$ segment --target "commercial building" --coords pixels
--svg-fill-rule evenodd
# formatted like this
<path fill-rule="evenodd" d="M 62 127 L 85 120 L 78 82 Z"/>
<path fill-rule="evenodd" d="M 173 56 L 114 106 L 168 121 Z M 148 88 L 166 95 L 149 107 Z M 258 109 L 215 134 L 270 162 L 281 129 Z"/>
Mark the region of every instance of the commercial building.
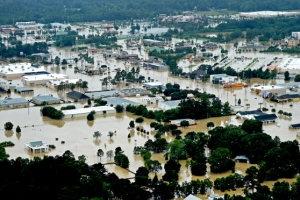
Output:
<path fill-rule="evenodd" d="M 122 96 L 122 93 L 116 90 L 104 90 L 102 91 L 91 91 L 85 92 L 85 96 L 86 95 L 90 98 L 99 99 L 97 98 L 113 97 L 117 97 Z"/>
<path fill-rule="evenodd" d="M 239 112 L 236 114 L 236 118 L 245 119 L 254 119 L 254 116 L 258 116 L 263 114 L 264 113 L 260 110 L 253 110 L 249 111 L 245 111 Z"/>
<path fill-rule="evenodd" d="M 119 92 L 121 93 L 125 96 L 138 96 L 149 95 L 151 92 L 148 90 L 147 90 L 140 88 L 131 88 L 127 89 L 124 89 Z"/>
<path fill-rule="evenodd" d="M 12 64 L 4 65 L 0 66 L 0 76 L 4 78 L 13 78 L 20 77 L 24 75 L 33 75 L 44 74 L 48 74 L 50 73 L 46 71 L 44 67 L 34 67 L 29 63 L 15 63 L 17 64 Z"/>
<path fill-rule="evenodd" d="M 212 74 L 214 75 L 210 75 L 210 82 L 213 84 L 222 84 L 231 82 L 235 82 L 238 79 L 237 76 L 232 76 L 224 74 Z"/>
<path fill-rule="evenodd" d="M 298 57 L 288 57 L 290 58 L 281 59 L 283 60 L 279 63 L 278 68 L 279 68 L 279 72 L 285 73 L 283 72 L 288 71 L 290 73 L 294 73 L 299 74 L 300 72 L 300 58 Z"/>
<path fill-rule="evenodd" d="M 278 102 L 296 101 L 296 102 L 300 100 L 300 92 L 291 92 L 289 93 L 283 94 L 276 96 L 275 97 L 275 98 L 277 101 Z"/>
<path fill-rule="evenodd" d="M 57 89 L 57 86 L 61 84 L 61 83 L 66 84 L 75 84 L 80 80 L 78 79 L 63 79 L 61 80 L 52 80 L 46 83 L 46 87 L 47 85 L 48 87 L 53 89 Z"/>
<path fill-rule="evenodd" d="M 164 63 L 143 63 L 143 67 L 149 68 L 156 69 L 156 70 L 165 68 L 168 66 Z"/>
<path fill-rule="evenodd" d="M 157 40 L 149 39 L 143 39 L 143 41 L 144 45 L 153 46 L 163 46 L 166 44 L 164 43 L 166 42 Z"/>
<path fill-rule="evenodd" d="M 180 107 L 179 104 L 181 101 L 182 100 L 174 100 L 170 101 L 159 101 L 158 103 L 158 107 L 165 110 L 168 110 Z"/>
<path fill-rule="evenodd" d="M 127 99 L 115 97 L 106 97 L 108 98 L 103 98 L 103 100 L 107 101 L 107 105 L 113 105 L 115 107 L 117 105 L 121 105 L 125 107 L 128 105 L 139 105 L 139 104 L 133 101 Z"/>
<path fill-rule="evenodd" d="M 273 96 L 277 96 L 279 94 L 285 94 L 287 90 L 285 89 L 287 88 L 279 86 L 273 85 L 269 86 L 269 85 L 265 86 L 254 86 L 250 88 L 252 92 L 256 92 L 254 93 L 259 94 L 264 98 L 271 98 Z"/>
<path fill-rule="evenodd" d="M 14 108 L 27 107 L 29 103 L 28 100 L 27 100 L 23 98 L 8 98 L 4 99 L 1 99 L 0 102 L 0 108 Z"/>
<path fill-rule="evenodd" d="M 25 149 L 33 153 L 37 153 L 48 152 L 49 150 L 49 145 L 45 143 L 44 143 L 41 141 L 37 141 L 35 142 L 25 143 Z"/>
<path fill-rule="evenodd" d="M 263 115 L 254 116 L 254 119 L 258 120 L 264 123 L 274 123 L 276 122 L 278 117 L 277 118 L 276 114 L 261 114 Z"/>
<path fill-rule="evenodd" d="M 80 101 L 84 101 L 90 98 L 90 97 L 82 93 L 75 91 L 70 91 L 72 92 L 68 92 L 67 95 L 69 97 L 76 100 Z"/>
<path fill-rule="evenodd" d="M 26 87 L 17 87 L 13 90 L 16 90 L 14 91 L 20 94 L 29 94 L 34 92 L 34 90 L 30 88 Z"/>
<path fill-rule="evenodd" d="M 66 118 L 84 117 L 86 117 L 91 111 L 95 111 L 94 117 L 95 116 L 100 116 L 106 114 L 112 114 L 116 113 L 116 112 L 115 108 L 108 106 L 99 106 L 99 107 L 81 108 L 80 109 L 64 110 L 62 111 L 65 116 L 63 117 Z"/>
<path fill-rule="evenodd" d="M 50 81 L 54 80 L 59 81 L 66 80 L 68 77 L 68 75 L 60 74 L 40 74 L 42 75 L 37 75 L 23 76 L 22 79 L 24 83 L 24 84 L 39 85 L 43 85 Z"/>
<path fill-rule="evenodd" d="M 160 85 L 160 87 L 164 87 L 164 85 L 162 83 L 158 82 L 150 82 L 142 84 L 147 88 L 149 89 L 154 88 L 158 88 Z"/>
<path fill-rule="evenodd" d="M 37 95 L 39 96 L 34 96 L 31 101 L 33 103 L 39 105 L 43 104 L 44 102 L 48 104 L 48 105 L 51 104 L 59 104 L 61 100 L 58 98 L 54 97 L 51 95 Z"/>
<path fill-rule="evenodd" d="M 183 121 L 188 121 L 189 123 L 189 125 L 196 125 L 196 121 L 192 119 L 178 119 L 176 120 L 171 120 L 170 123 L 173 124 L 177 124 L 175 125 L 180 126 L 180 123 Z"/>

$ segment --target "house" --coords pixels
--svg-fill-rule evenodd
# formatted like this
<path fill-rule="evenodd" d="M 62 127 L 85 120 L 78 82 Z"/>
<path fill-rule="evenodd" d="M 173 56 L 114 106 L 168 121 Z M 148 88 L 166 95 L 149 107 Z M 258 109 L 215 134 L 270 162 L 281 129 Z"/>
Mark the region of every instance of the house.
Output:
<path fill-rule="evenodd" d="M 0 108 L 14 108 L 27 107 L 29 104 L 28 100 L 27 100 L 23 98 L 8 98 L 4 99 L 1 99 L 0 102 Z"/>
<path fill-rule="evenodd" d="M 183 76 L 186 78 L 200 79 L 201 78 L 206 74 L 206 70 L 195 70 L 190 73 L 187 73 Z"/>
<path fill-rule="evenodd" d="M 49 145 L 45 143 L 44 143 L 41 141 L 37 141 L 35 142 L 25 143 L 25 149 L 33 153 L 37 153 L 48 152 L 49 150 Z"/>
<path fill-rule="evenodd" d="M 48 105 L 51 104 L 59 104 L 61 100 L 58 98 L 54 97 L 51 95 L 36 95 L 38 96 L 34 96 L 31 101 L 33 103 L 39 105 L 43 104 L 44 102 L 48 104 Z"/>
<path fill-rule="evenodd" d="M 245 162 L 249 163 L 250 162 L 248 157 L 244 155 L 237 155 L 235 158 L 236 161 L 238 162 L 242 161 L 243 162 L 247 161 Z"/>
<path fill-rule="evenodd" d="M 288 47 L 294 47 L 298 46 L 299 42 L 299 39 L 291 38 L 289 39 L 288 40 Z"/>
<path fill-rule="evenodd" d="M 158 88 L 159 86 L 163 88 L 165 86 L 161 83 L 159 82 L 150 82 L 142 84 L 148 89 L 154 88 Z"/>
<path fill-rule="evenodd" d="M 90 97 L 82 93 L 75 91 L 70 91 L 72 92 L 68 92 L 67 95 L 68 97 L 79 101 L 84 101 L 90 98 Z"/>
<path fill-rule="evenodd" d="M 264 123 L 275 123 L 278 118 L 276 115 L 277 114 L 260 114 L 262 115 L 254 116 L 255 119 L 260 121 Z"/>

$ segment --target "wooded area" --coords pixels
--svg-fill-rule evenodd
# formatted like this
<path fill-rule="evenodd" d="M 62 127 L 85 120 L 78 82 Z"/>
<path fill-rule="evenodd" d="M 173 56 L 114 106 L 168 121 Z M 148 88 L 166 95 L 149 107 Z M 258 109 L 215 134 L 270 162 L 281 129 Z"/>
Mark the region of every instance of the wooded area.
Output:
<path fill-rule="evenodd" d="M 0 6 L 0 24 L 11 24 L 17 21 L 37 21 L 41 23 L 58 22 L 78 22 L 89 21 L 112 20 L 139 19 L 154 17 L 162 13 L 169 14 L 178 14 L 182 11 L 192 10 L 205 11 L 212 9 L 225 9 L 237 11 L 279 10 L 293 10 L 300 9 L 300 2 L 297 0 L 288 0 L 284 1 L 276 0 L 267 0 L 263 1 L 255 0 L 251 1 L 243 0 L 242 1 L 236 0 L 223 1 L 217 0 L 200 0 L 202 1 L 194 0 L 187 1 L 181 0 L 168 0 L 156 1 L 146 0 L 140 1 L 129 0 L 125 1 L 115 0 L 107 1 L 99 0 L 52 0 L 54 1 L 41 0 L 37 1 L 33 0 L 2 0 Z"/>

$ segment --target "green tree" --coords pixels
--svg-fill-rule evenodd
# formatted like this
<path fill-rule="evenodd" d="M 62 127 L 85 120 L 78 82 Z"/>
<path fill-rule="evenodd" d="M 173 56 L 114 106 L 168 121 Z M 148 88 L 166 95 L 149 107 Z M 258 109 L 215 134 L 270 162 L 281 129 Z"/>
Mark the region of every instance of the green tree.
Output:
<path fill-rule="evenodd" d="M 261 133 L 263 132 L 262 127 L 262 122 L 258 120 L 245 120 L 242 125 L 241 128 L 243 130 L 248 133 Z"/>
<path fill-rule="evenodd" d="M 63 58 L 62 65 L 67 65 L 68 64 L 65 58 L 64 60 Z"/>
<path fill-rule="evenodd" d="M 239 97 L 238 101 L 238 105 L 241 105 L 241 99 Z"/>
<path fill-rule="evenodd" d="M 231 109 L 228 102 L 225 102 L 222 110 L 222 114 L 223 116 L 227 116 L 231 115 Z"/>
<path fill-rule="evenodd" d="M 110 131 L 109 130 L 108 135 L 110 138 L 110 139 L 114 136 L 114 132 Z"/>
<path fill-rule="evenodd" d="M 57 55 L 54 60 L 55 63 L 58 67 L 60 64 L 60 59 Z"/>
<path fill-rule="evenodd" d="M 150 151 L 146 150 L 141 150 L 141 157 L 142 157 L 144 161 L 149 160 L 151 158 L 151 154 Z"/>
<path fill-rule="evenodd" d="M 300 74 L 297 74 L 294 79 L 294 82 L 300 82 Z"/>
<path fill-rule="evenodd" d="M 151 159 L 145 161 L 145 167 L 151 172 L 158 172 L 159 170 L 163 170 L 162 169 L 161 163 L 157 160 L 149 160 Z"/>
<path fill-rule="evenodd" d="M 189 126 L 189 122 L 185 120 L 184 120 L 180 122 L 180 126 L 184 127 L 184 128 Z"/>
<path fill-rule="evenodd" d="M 105 154 L 104 153 L 102 149 L 98 149 L 97 154 L 98 158 L 99 156 L 101 161 L 101 157 Z"/>
<path fill-rule="evenodd" d="M 143 123 L 144 119 L 145 118 L 139 117 L 137 118 L 136 118 L 135 122 L 140 124 Z"/>
<path fill-rule="evenodd" d="M 290 76 L 288 75 L 290 75 L 288 71 L 287 70 L 284 74 L 285 79 L 284 77 L 285 82 L 286 81 L 289 81 L 290 80 Z"/>
<path fill-rule="evenodd" d="M 207 125 L 205 125 L 209 128 L 213 128 L 215 126 L 213 122 L 207 122 Z"/>
<path fill-rule="evenodd" d="M 90 107 L 91 105 L 91 100 L 89 98 L 87 102 Z"/>
<path fill-rule="evenodd" d="M 129 125 L 131 127 L 129 128 L 134 128 L 135 126 L 134 121 L 130 121 Z"/>
<path fill-rule="evenodd" d="M 135 177 L 135 184 L 137 184 L 141 186 L 147 186 L 148 184 L 148 178 L 149 170 L 145 167 L 139 167 L 136 172 Z"/>
<path fill-rule="evenodd" d="M 90 113 L 87 115 L 87 120 L 89 121 L 93 121 L 94 119 L 94 114 Z"/>
<path fill-rule="evenodd" d="M 124 107 L 121 105 L 116 105 L 116 107 L 115 108 L 117 113 L 120 113 L 124 111 Z"/>
<path fill-rule="evenodd" d="M 4 129 L 7 131 L 8 131 L 12 130 L 14 125 L 10 122 L 6 122 L 4 125 Z"/>
<path fill-rule="evenodd" d="M 16 131 L 17 133 L 21 133 L 21 128 L 18 126 L 17 125 Z"/>
<path fill-rule="evenodd" d="M 97 140 L 99 140 L 97 139 L 103 135 L 99 132 L 99 131 L 95 131 L 93 135 L 93 137 Z"/>
<path fill-rule="evenodd" d="M 110 159 L 115 156 L 114 155 L 114 154 L 113 150 L 110 150 L 106 152 L 108 158 Z"/>
<path fill-rule="evenodd" d="M 231 159 L 231 152 L 226 148 L 218 148 L 214 150 L 213 150 L 211 155 L 208 160 L 211 166 L 211 171 L 217 173 L 225 172 L 232 169 L 235 165 L 235 161 L 234 163 Z"/>
<path fill-rule="evenodd" d="M 117 154 L 116 156 L 115 154 L 114 161 L 115 163 L 120 166 L 124 168 L 128 168 L 129 166 L 129 160 L 127 156 L 123 154 Z"/>

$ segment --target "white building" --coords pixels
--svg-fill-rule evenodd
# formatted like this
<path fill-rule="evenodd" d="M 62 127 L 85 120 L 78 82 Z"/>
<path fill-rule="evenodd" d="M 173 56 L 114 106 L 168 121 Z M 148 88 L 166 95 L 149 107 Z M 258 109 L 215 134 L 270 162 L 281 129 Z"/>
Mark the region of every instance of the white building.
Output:
<path fill-rule="evenodd" d="M 158 88 L 159 86 L 164 87 L 164 84 L 163 84 L 159 82 L 150 82 L 142 84 L 148 89 L 154 88 Z"/>
<path fill-rule="evenodd" d="M 174 120 L 170 120 L 171 125 L 172 124 L 177 124 L 175 125 L 180 126 L 180 123 L 183 121 L 188 121 L 189 123 L 189 125 L 195 125 L 196 123 L 196 121 L 192 119 L 178 119 Z"/>
<path fill-rule="evenodd" d="M 35 153 L 48 152 L 49 150 L 49 145 L 45 143 L 44 143 L 41 141 L 37 141 L 35 142 L 25 143 L 25 149 L 33 153 Z"/>
<path fill-rule="evenodd" d="M 300 32 L 292 32 L 292 37 L 298 39 L 300 39 Z"/>
<path fill-rule="evenodd" d="M 75 84 L 80 80 L 78 79 L 64 79 L 60 80 L 52 80 L 46 83 L 46 84 L 49 88 L 56 89 L 58 88 L 56 87 L 62 83 L 62 82 L 66 84 Z"/>
<path fill-rule="evenodd" d="M 256 92 L 254 93 L 262 95 L 262 97 L 267 98 L 271 98 L 272 96 L 276 96 L 278 94 L 285 94 L 287 90 L 285 87 L 284 87 L 273 85 L 261 86 L 262 85 L 258 86 L 254 86 L 250 88 L 252 92 Z"/>
<path fill-rule="evenodd" d="M 29 104 L 28 100 L 27 100 L 23 98 L 8 98 L 4 99 L 1 99 L 0 102 L 0 108 L 14 108 L 27 107 Z"/>
<path fill-rule="evenodd" d="M 37 75 L 23 76 L 22 79 L 25 85 L 26 84 L 37 85 L 41 85 L 45 84 L 50 81 L 54 80 L 56 81 L 60 81 L 60 82 L 67 79 L 68 77 L 68 75 L 62 74 L 40 74 L 42 75 Z"/>
<path fill-rule="evenodd" d="M 83 108 L 69 110 L 65 110 L 61 111 L 65 114 L 64 118 L 72 118 L 70 119 L 77 117 L 86 117 L 91 111 L 95 111 L 95 115 L 93 116 L 97 116 L 107 114 L 112 114 L 116 113 L 116 112 L 115 108 L 108 106 L 101 106 L 97 107 Z"/>
<path fill-rule="evenodd" d="M 30 63 L 15 63 L 17 64 L 12 64 L 4 65 L 0 66 L 0 76 L 4 78 L 7 78 L 20 77 L 24 75 L 37 74 L 49 74 L 42 65 L 40 68 L 32 67 Z"/>
<path fill-rule="evenodd" d="M 159 101 L 158 103 L 158 107 L 165 110 L 169 110 L 171 109 L 178 108 L 179 106 L 179 102 L 180 104 L 181 100 L 175 100 L 171 101 Z"/>
<path fill-rule="evenodd" d="M 239 13 L 240 18 L 241 17 L 248 18 L 265 18 L 281 16 L 289 16 L 300 15 L 300 12 L 291 12 L 275 11 L 258 11 L 256 12 L 243 12 Z"/>
<path fill-rule="evenodd" d="M 288 71 L 290 73 L 294 73 L 299 74 L 300 72 L 300 58 L 298 57 L 288 57 L 290 58 L 286 58 L 281 61 L 278 66 L 279 70 L 279 71 L 285 73 L 283 72 Z"/>

